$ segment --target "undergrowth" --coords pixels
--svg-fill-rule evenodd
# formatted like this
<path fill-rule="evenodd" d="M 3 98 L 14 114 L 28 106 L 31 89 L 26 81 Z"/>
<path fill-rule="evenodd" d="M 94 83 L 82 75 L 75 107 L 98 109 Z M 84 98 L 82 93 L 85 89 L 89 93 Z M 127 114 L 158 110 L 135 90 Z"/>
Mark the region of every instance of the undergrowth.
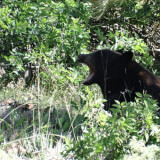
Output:
<path fill-rule="evenodd" d="M 1 148 L 7 152 L 17 155 L 21 157 L 32 158 L 39 157 L 47 159 L 46 152 L 48 152 L 48 157 L 54 156 L 51 158 L 58 156 L 62 157 L 61 153 L 63 150 L 66 138 L 72 137 L 74 138 L 82 134 L 81 125 L 85 120 L 84 115 L 89 108 L 97 98 L 101 96 L 100 90 L 96 86 L 91 88 L 97 92 L 94 97 L 92 92 L 89 86 L 86 90 L 85 87 L 80 84 L 84 76 L 79 74 L 79 71 L 75 70 L 66 70 L 62 65 L 58 65 L 55 67 L 51 67 L 49 71 L 51 71 L 50 83 L 47 85 L 45 85 L 46 81 L 40 86 L 37 78 L 37 84 L 33 85 L 26 89 L 24 80 L 20 78 L 17 83 L 13 82 L 10 83 L 0 91 L 0 100 L 14 100 L 14 104 L 7 115 L 0 120 L 1 134 L 0 138 Z M 30 109 L 22 107 L 26 104 L 32 104 L 35 106 Z M 58 146 L 58 153 L 55 152 Z M 52 154 L 49 152 L 53 152 Z"/>

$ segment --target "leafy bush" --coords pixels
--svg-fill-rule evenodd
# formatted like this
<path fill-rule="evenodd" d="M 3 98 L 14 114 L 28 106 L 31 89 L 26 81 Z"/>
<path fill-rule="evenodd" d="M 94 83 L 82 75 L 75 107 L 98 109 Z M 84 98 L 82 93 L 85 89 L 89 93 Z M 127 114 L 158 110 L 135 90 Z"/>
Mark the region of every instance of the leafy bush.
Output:
<path fill-rule="evenodd" d="M 112 45 L 110 47 L 111 49 L 116 50 L 132 50 L 134 54 L 134 57 L 135 61 L 141 64 L 146 68 L 153 68 L 154 60 L 154 59 L 149 53 L 149 49 L 145 42 L 136 34 L 135 33 L 135 37 L 130 36 L 130 35 L 127 30 L 123 30 L 121 31 L 117 31 L 114 33 L 113 33 L 110 31 L 108 35 L 107 33 L 108 39 L 112 41 Z"/>
<path fill-rule="evenodd" d="M 107 36 L 107 40 L 103 34 L 103 32 L 98 29 L 99 30 L 95 30 L 96 34 L 97 33 L 98 38 L 100 42 L 100 44 L 96 47 L 99 49 L 106 48 L 110 48 L 111 50 L 115 50 L 119 51 L 120 50 L 124 51 L 131 50 L 134 54 L 134 60 L 142 65 L 146 68 L 153 69 L 154 64 L 154 60 L 155 60 L 149 53 L 150 50 L 144 41 L 136 34 L 134 35 L 136 36 L 131 36 L 127 30 L 122 29 L 121 31 L 117 30 L 114 32 L 110 30 L 108 34 L 105 36 Z"/>
<path fill-rule="evenodd" d="M 93 3 L 93 11 L 94 9 L 95 16 L 98 20 L 97 19 L 95 23 L 95 17 L 92 22 L 95 26 L 99 26 L 104 33 L 106 33 L 108 29 L 114 30 L 118 29 L 119 31 L 122 28 L 128 30 L 133 36 L 136 32 L 145 42 L 151 48 L 154 56 L 156 52 L 156 49 L 159 49 L 159 38 L 160 24 L 159 20 L 160 16 L 159 11 L 160 3 L 159 1 L 151 0 L 143 1 L 145 0 L 134 0 L 130 1 L 124 0 L 94 0 Z"/>
<path fill-rule="evenodd" d="M 67 0 L 60 2 L 54 2 L 51 0 L 44 1 L 42 0 L 27 0 L 23 1 L 15 0 L 13 4 L 13 0 L 5 0 L 1 3 L 3 7 L 0 10 L 0 15 L 2 18 L 0 22 L 1 29 L 0 30 L 1 34 L 0 35 L 1 40 L 0 44 L 1 60 L 2 61 L 6 60 L 11 66 L 8 70 L 9 73 L 13 72 L 11 77 L 15 77 L 15 74 L 19 74 L 19 71 L 24 70 L 24 66 L 31 62 L 35 65 L 36 61 L 39 65 L 43 63 L 49 64 L 58 63 L 62 63 L 68 66 L 73 66 L 73 62 L 75 61 L 76 57 L 80 52 L 84 51 L 88 43 L 89 39 L 89 31 L 85 28 L 88 23 L 88 19 L 91 15 L 89 11 L 90 6 L 86 3 L 81 2 L 72 0 Z"/>
<path fill-rule="evenodd" d="M 160 156 L 160 146 L 159 146 L 155 144 L 147 145 L 146 147 L 145 143 L 147 143 L 143 140 L 139 140 L 139 141 L 135 138 L 137 137 L 132 137 L 132 139 L 130 141 L 129 145 L 130 151 L 129 153 L 124 155 L 123 160 L 149 160 L 153 159 L 158 160 Z M 158 130 L 158 132 L 160 132 L 159 128 L 157 128 Z"/>
<path fill-rule="evenodd" d="M 86 116 L 88 119 L 84 124 L 82 128 L 83 132 L 82 136 L 74 140 L 67 141 L 67 150 L 65 156 L 72 153 L 74 158 L 81 159 L 99 159 L 101 156 L 105 159 L 117 159 L 122 158 L 124 154 L 128 152 L 128 146 L 130 139 L 134 136 L 139 140 L 144 140 L 146 144 L 158 143 L 160 139 L 160 136 L 157 136 L 157 134 L 153 128 L 155 127 L 159 128 L 155 121 L 156 119 L 155 113 L 157 110 L 157 103 L 155 100 L 151 99 L 149 95 L 145 95 L 143 96 L 139 93 L 137 93 L 138 98 L 135 99 L 135 102 L 127 102 L 129 103 L 124 102 L 120 103 L 116 100 L 115 108 L 112 108 L 112 115 L 102 109 L 101 107 L 99 108 L 99 104 L 97 103 L 92 110 L 87 113 Z M 158 128 L 158 134 L 160 131 Z"/>

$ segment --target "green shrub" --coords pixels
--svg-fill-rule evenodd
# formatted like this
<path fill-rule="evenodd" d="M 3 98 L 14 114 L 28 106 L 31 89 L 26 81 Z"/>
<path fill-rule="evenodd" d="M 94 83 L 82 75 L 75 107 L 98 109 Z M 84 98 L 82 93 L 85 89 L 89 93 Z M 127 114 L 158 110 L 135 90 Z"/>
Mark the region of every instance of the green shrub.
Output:
<path fill-rule="evenodd" d="M 121 29 L 126 29 L 133 37 L 136 32 L 145 42 L 152 50 L 153 55 L 158 54 L 156 51 L 159 45 L 159 36 L 160 24 L 159 20 L 160 16 L 158 8 L 160 7 L 160 1 L 154 0 L 146 0 L 148 1 L 140 0 L 134 0 L 130 1 L 124 0 L 94 0 L 93 3 L 94 18 L 93 23 L 96 27 L 98 26 L 102 32 L 106 34 L 107 31 L 109 30 L 113 31 L 117 30 L 121 31 Z M 95 16 L 97 20 L 95 20 Z"/>
<path fill-rule="evenodd" d="M 122 50 L 127 51 L 125 50 L 130 50 L 134 53 L 134 57 L 135 61 L 139 63 L 145 67 L 146 68 L 152 69 L 154 64 L 154 60 L 155 60 L 149 53 L 150 49 L 149 48 L 146 44 L 143 39 L 139 38 L 139 37 L 136 33 L 135 36 L 131 36 L 127 30 L 120 30 L 122 31 L 116 30 L 115 32 L 109 31 L 110 32 L 106 35 L 107 37 L 107 39 L 106 39 L 101 31 L 96 31 L 96 32 L 99 38 L 100 42 L 100 44 L 96 47 L 99 49 L 105 48 L 109 48 L 112 50 Z"/>
<path fill-rule="evenodd" d="M 126 103 L 126 102 L 119 103 L 119 101 L 116 101 L 115 108 L 112 108 L 112 115 L 97 106 L 100 104 L 97 104 L 91 111 L 87 112 L 86 116 L 88 119 L 84 124 L 82 128 L 83 132 L 82 136 L 78 137 L 75 139 L 67 142 L 67 149 L 65 155 L 72 153 L 74 158 L 81 159 L 99 159 L 101 156 L 105 159 L 117 159 L 122 158 L 124 154 L 128 152 L 128 146 L 130 139 L 134 136 L 139 140 L 144 140 L 146 144 L 158 143 L 160 139 L 160 136 L 156 136 L 158 135 L 152 132 L 154 132 L 153 126 L 158 127 L 155 122 L 156 118 L 155 113 L 157 110 L 157 103 L 155 100 L 151 99 L 149 95 L 145 95 L 143 96 L 139 93 L 137 93 L 138 98 L 135 99 L 135 102 L 130 102 Z"/>
<path fill-rule="evenodd" d="M 158 160 L 160 156 L 160 146 L 155 144 L 147 145 L 146 147 L 146 142 L 143 140 L 137 140 L 136 137 L 132 137 L 131 141 L 130 139 L 129 148 L 130 149 L 129 153 L 125 154 L 123 158 L 123 160 L 151 160 L 151 159 Z M 160 133 L 160 129 L 156 127 L 158 132 L 159 133 Z"/>
<path fill-rule="evenodd" d="M 67 66 L 72 66 L 76 58 L 79 53 L 84 51 L 89 41 L 89 31 L 85 28 L 88 24 L 88 19 L 91 15 L 89 10 L 90 6 L 86 3 L 83 3 L 79 1 L 70 0 L 66 0 L 61 2 L 55 2 L 51 0 L 45 0 L 47 1 L 39 0 L 26 0 L 24 1 L 14 0 L 14 4 L 12 0 L 5 0 L 1 3 L 3 7 L 0 10 L 0 16 L 2 17 L 0 21 L 0 36 L 1 40 L 0 45 L 0 53 L 1 51 L 0 60 L 1 62 L 5 60 L 11 65 L 9 70 L 7 74 L 12 78 L 21 71 L 24 70 L 24 66 L 28 64 L 28 62 L 44 64 L 62 63 Z"/>

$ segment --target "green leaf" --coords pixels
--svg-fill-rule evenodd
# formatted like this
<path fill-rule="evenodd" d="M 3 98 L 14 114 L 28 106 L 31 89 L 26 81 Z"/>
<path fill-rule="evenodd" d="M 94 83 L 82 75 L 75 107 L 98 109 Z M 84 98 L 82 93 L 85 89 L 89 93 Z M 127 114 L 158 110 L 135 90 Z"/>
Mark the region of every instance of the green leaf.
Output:
<path fill-rule="evenodd" d="M 141 93 L 137 92 L 136 91 L 136 96 L 141 98 L 142 97 L 143 97 Z"/>

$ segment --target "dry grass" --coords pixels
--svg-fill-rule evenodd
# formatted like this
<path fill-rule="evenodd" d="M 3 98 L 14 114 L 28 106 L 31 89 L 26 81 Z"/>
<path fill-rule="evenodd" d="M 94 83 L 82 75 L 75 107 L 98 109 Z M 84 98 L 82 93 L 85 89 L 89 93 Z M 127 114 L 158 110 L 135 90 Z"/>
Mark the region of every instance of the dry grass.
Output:
<path fill-rule="evenodd" d="M 25 88 L 23 79 L 20 79 L 16 84 L 12 82 L 7 87 L 0 91 L 0 100 L 8 99 L 12 99 L 21 105 L 19 105 L 12 109 L 10 113 L 0 122 L 0 134 L 1 150 L 0 159 L 10 160 L 8 159 L 17 160 L 21 159 L 30 160 L 62 160 L 64 159 L 61 153 L 63 151 L 65 144 L 65 137 L 71 137 L 71 133 L 75 134 L 74 130 L 78 127 L 73 125 L 78 115 L 80 115 L 84 113 L 88 106 L 92 105 L 96 99 L 101 96 L 101 92 L 98 88 L 94 86 L 90 87 L 83 86 L 75 84 L 65 77 L 60 77 L 66 80 L 55 78 L 59 78 L 55 73 L 53 77 L 53 85 L 51 89 L 47 90 L 39 85 L 32 86 L 29 88 Z M 23 104 L 35 104 L 31 110 L 19 110 Z M 63 123 L 68 121 L 69 126 L 66 130 Z M 55 110 L 57 112 L 56 116 L 57 117 L 53 118 Z M 75 109 L 72 105 L 73 101 L 77 108 Z M 64 119 L 66 114 L 70 117 L 68 119 Z M 73 75 L 68 75 L 71 77 L 75 77 L 74 72 L 72 72 Z M 84 101 L 86 105 L 82 105 L 82 101 Z M 76 76 L 75 80 L 79 78 Z M 57 72 L 59 72 L 59 67 Z"/>

